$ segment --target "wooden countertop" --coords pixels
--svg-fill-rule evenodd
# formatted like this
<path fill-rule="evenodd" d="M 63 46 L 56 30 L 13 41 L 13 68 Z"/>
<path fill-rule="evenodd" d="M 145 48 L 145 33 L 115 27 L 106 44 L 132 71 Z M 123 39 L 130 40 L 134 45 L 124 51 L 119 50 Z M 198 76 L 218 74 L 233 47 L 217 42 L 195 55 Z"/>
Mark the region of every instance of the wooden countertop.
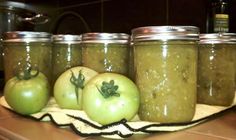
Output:
<path fill-rule="evenodd" d="M 20 116 L 5 108 L 0 105 L 0 140 L 68 140 L 79 140 L 83 139 L 90 140 L 98 139 L 101 140 L 106 139 L 101 137 L 81 137 L 73 132 L 72 130 L 59 128 L 51 123 L 49 122 L 41 122 Z M 135 135 L 127 139 L 134 140 L 142 139 L 153 140 L 157 139 L 164 140 L 173 140 L 171 139 L 178 140 L 188 139 L 195 140 L 236 140 L 236 108 L 234 108 L 215 118 L 204 123 L 185 130 L 180 131 L 176 132 L 160 132 L 155 134 L 139 135 Z"/>

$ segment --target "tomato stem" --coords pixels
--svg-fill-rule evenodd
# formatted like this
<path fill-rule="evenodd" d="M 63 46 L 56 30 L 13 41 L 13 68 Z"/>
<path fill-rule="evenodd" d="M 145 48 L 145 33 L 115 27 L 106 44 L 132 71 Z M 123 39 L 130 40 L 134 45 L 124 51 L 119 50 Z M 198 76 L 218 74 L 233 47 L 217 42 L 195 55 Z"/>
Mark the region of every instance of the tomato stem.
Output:
<path fill-rule="evenodd" d="M 77 105 L 79 102 L 78 97 L 79 99 L 78 95 L 79 97 L 79 92 L 78 91 L 79 89 L 83 89 L 84 88 L 85 76 L 83 75 L 81 70 L 80 69 L 78 76 L 76 77 L 74 73 L 72 72 L 74 71 L 71 71 L 72 75 L 71 76 L 70 81 L 75 87 L 75 91 L 77 99 Z"/>
<path fill-rule="evenodd" d="M 112 96 L 114 96 L 119 97 L 120 95 L 121 94 L 117 93 L 118 87 L 119 89 L 118 85 L 115 85 L 114 80 L 110 80 L 110 82 L 103 81 L 102 84 L 102 85 L 100 89 L 97 87 L 98 90 L 104 98 L 108 98 Z"/>
<path fill-rule="evenodd" d="M 24 65 L 22 69 L 17 68 L 15 72 L 16 77 L 21 80 L 28 80 L 34 77 L 38 76 L 39 72 L 39 70 L 37 66 L 35 70 L 33 70 L 31 65 L 32 64 L 28 63 Z"/>

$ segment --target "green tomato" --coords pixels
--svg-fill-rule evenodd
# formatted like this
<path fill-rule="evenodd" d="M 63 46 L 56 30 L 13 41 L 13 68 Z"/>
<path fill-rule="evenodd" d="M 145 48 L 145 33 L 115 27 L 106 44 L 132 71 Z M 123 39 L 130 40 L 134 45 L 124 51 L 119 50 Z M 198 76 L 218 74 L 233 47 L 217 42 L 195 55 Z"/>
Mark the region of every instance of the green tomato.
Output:
<path fill-rule="evenodd" d="M 83 90 L 82 103 L 83 110 L 84 110 L 90 119 L 95 121 L 103 125 L 104 125 L 119 121 L 122 119 L 130 120 L 137 114 L 140 102 L 140 98 L 138 89 L 136 85 L 128 78 L 122 75 L 114 73 L 103 73 L 96 76 L 89 81 L 85 86 Z"/>
<path fill-rule="evenodd" d="M 54 96 L 56 101 L 60 108 L 67 109 L 76 109 L 80 110 L 82 107 L 81 99 L 83 89 L 85 84 L 93 77 L 98 74 L 97 72 L 89 68 L 80 66 L 78 66 L 69 69 L 60 75 L 56 81 L 54 85 Z"/>
<path fill-rule="evenodd" d="M 24 79 L 19 79 L 18 77 L 14 77 L 7 81 L 7 82 L 4 87 L 4 94 L 6 102 L 8 103 L 13 110 L 20 114 L 27 115 L 38 112 L 43 108 L 45 107 L 49 99 L 50 95 L 49 90 L 50 92 L 49 84 L 47 79 L 43 73 L 39 72 L 36 77 L 32 77 L 26 80 Z"/>

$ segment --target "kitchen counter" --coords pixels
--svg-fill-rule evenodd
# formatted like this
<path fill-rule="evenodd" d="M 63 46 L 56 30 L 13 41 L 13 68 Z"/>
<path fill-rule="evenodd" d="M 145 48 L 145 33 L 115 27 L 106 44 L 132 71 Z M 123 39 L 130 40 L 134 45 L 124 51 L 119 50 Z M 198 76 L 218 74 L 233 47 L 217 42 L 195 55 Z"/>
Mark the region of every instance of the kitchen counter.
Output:
<path fill-rule="evenodd" d="M 20 116 L 13 112 L 1 106 L 0 107 L 0 140 L 68 140 L 82 140 L 80 139 L 93 140 L 97 139 L 101 140 L 105 140 L 105 138 L 99 137 L 81 137 L 73 132 L 72 130 L 59 128 L 51 123 L 49 122 L 41 122 Z M 173 132 L 161 132 L 153 134 L 141 135 L 135 135 L 127 139 L 134 140 L 140 139 L 153 140 L 157 139 L 162 140 L 181 140 L 185 139 L 198 140 L 236 140 L 236 108 L 234 108 L 220 115 L 213 119 L 209 120 L 206 122 L 193 127 L 181 131 Z"/>

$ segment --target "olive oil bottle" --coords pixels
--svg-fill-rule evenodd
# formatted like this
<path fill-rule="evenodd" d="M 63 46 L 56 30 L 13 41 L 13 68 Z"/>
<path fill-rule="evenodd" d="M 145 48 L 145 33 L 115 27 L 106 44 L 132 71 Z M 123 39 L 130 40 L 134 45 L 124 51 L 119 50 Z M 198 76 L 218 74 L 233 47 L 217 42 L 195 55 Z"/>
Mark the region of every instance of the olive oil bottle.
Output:
<path fill-rule="evenodd" d="M 209 0 L 207 6 L 207 22 L 206 27 L 207 31 L 205 32 L 210 33 L 227 32 L 229 32 L 229 18 L 230 20 L 229 13 L 229 0 Z"/>

